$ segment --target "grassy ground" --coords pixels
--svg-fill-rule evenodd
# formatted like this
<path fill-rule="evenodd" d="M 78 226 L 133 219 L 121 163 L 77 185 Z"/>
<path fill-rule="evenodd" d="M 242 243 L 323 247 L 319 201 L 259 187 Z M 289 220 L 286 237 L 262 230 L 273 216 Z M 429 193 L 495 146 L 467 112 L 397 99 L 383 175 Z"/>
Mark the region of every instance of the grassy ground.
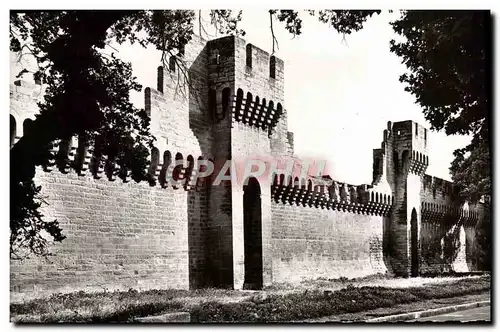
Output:
<path fill-rule="evenodd" d="M 351 313 L 365 311 L 377 308 L 390 307 L 400 304 L 416 302 L 432 299 L 448 298 L 466 294 L 477 294 L 489 290 L 490 284 L 490 277 L 484 278 L 466 279 L 453 282 L 445 287 L 441 285 L 434 285 L 418 287 L 411 287 L 403 289 L 378 287 L 354 287 L 350 285 L 346 288 L 335 291 L 306 291 L 299 293 L 292 293 L 285 295 L 272 295 L 266 298 L 229 304 L 224 304 L 212 302 L 200 305 L 191 311 L 191 322 L 266 322 L 293 321 L 338 314 Z"/>
<path fill-rule="evenodd" d="M 216 289 L 205 289 L 192 291 L 182 290 L 154 290 L 139 292 L 132 289 L 128 291 L 98 292 L 77 292 L 66 294 L 55 294 L 47 298 L 42 298 L 19 303 L 10 303 L 11 321 L 23 323 L 78 322 L 93 322 L 97 323 L 106 322 L 130 322 L 135 317 L 142 317 L 166 312 L 179 311 L 185 311 L 205 301 L 219 301 L 223 303 L 228 303 L 241 300 L 246 294 L 239 291 Z"/>
<path fill-rule="evenodd" d="M 171 290 L 156 290 L 141 292 L 131 290 L 127 292 L 113 292 L 56 294 L 47 298 L 11 304 L 11 320 L 18 322 L 129 322 L 136 317 L 158 314 L 171 311 L 190 311 L 192 322 L 258 322 L 306 320 L 330 315 L 339 315 L 426 301 L 487 292 L 490 288 L 490 276 L 461 278 L 434 278 L 418 280 L 412 279 L 388 279 L 383 277 L 367 278 L 356 280 L 320 280 L 305 282 L 298 287 L 279 285 L 260 292 L 207 289 L 195 291 Z M 409 286 L 407 280 L 414 280 L 417 286 Z"/>

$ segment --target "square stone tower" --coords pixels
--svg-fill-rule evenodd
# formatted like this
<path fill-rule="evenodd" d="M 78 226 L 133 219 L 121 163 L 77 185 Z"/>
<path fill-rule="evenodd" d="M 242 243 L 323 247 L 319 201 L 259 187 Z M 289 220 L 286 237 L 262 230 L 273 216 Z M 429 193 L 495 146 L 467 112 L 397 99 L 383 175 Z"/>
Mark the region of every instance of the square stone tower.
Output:
<path fill-rule="evenodd" d="M 392 269 L 396 274 L 406 276 L 416 276 L 418 272 L 419 243 L 421 219 L 421 189 L 423 177 L 429 162 L 427 152 L 427 142 L 428 130 L 414 121 L 403 121 L 392 124 L 389 121 L 386 137 L 387 150 L 386 161 L 389 184 L 393 191 L 395 199 L 388 236 L 391 240 L 389 251 Z"/>
<path fill-rule="evenodd" d="M 246 158 L 263 161 L 272 156 L 286 155 L 289 151 L 289 138 L 284 107 L 284 62 L 238 37 L 230 36 L 207 42 L 209 86 L 209 112 L 212 116 L 212 153 L 216 167 L 215 174 L 224 174 L 228 175 L 220 183 L 216 180 L 210 189 L 209 224 L 209 236 L 213 241 L 209 249 L 213 262 L 213 269 L 218 271 L 214 277 L 216 286 L 240 288 L 259 288 L 272 282 L 270 183 L 259 178 L 245 179 L 242 174 Z M 232 162 L 230 172 L 223 168 L 230 159 Z"/>

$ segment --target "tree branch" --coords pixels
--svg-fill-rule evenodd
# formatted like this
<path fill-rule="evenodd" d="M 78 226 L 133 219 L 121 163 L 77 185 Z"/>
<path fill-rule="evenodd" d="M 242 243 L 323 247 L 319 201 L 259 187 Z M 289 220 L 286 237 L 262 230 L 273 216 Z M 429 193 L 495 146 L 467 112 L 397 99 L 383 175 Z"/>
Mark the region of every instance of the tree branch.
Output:
<path fill-rule="evenodd" d="M 269 10 L 270 18 L 270 27 L 272 35 L 273 40 L 272 49 L 272 54 L 270 55 L 274 55 L 275 51 L 275 45 L 276 43 L 276 47 L 279 49 L 278 41 L 276 37 L 275 36 L 273 26 L 273 18 L 274 12 L 271 10 Z"/>

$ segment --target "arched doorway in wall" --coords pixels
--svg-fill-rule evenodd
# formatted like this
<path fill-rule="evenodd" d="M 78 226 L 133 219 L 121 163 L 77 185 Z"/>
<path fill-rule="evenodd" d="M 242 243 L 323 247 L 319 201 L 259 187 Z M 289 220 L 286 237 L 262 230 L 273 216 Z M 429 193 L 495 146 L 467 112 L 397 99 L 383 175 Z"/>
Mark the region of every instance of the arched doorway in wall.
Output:
<path fill-rule="evenodd" d="M 33 120 L 28 118 L 29 119 L 24 120 L 23 125 L 23 135 L 24 135 L 32 130 L 33 122 L 34 122 Z"/>
<path fill-rule="evenodd" d="M 263 272 L 262 249 L 262 232 L 261 199 L 261 191 L 259 183 L 255 177 L 250 177 L 244 187 L 243 202 L 244 224 L 244 255 L 245 267 L 244 282 L 243 289 L 261 289 L 263 285 Z"/>
<path fill-rule="evenodd" d="M 16 135 L 16 122 L 15 118 L 11 115 L 10 116 L 10 144 L 11 146 L 14 144 Z"/>
<path fill-rule="evenodd" d="M 413 277 L 417 277 L 419 273 L 419 269 L 418 244 L 418 224 L 417 213 L 415 208 L 414 207 L 411 213 L 411 276 Z"/>

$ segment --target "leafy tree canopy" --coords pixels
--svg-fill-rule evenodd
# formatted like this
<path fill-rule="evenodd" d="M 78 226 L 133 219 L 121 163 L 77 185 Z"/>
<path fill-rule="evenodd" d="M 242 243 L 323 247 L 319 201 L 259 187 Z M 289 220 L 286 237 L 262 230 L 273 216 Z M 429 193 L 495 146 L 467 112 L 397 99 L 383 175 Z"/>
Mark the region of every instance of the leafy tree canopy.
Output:
<path fill-rule="evenodd" d="M 431 124 L 433 129 L 445 131 L 447 135 L 470 134 L 473 138 L 469 145 L 454 152 L 455 158 L 450 169 L 454 181 L 461 189 L 460 193 L 463 198 L 474 202 L 483 196 L 491 194 L 489 134 L 489 84 L 487 67 L 490 55 L 491 35 L 489 34 L 491 26 L 491 15 L 489 11 L 403 11 L 400 19 L 392 23 L 394 31 L 406 39 L 401 42 L 391 41 L 390 50 L 400 57 L 408 69 L 399 79 L 406 85 L 405 90 L 414 95 L 418 104 L 422 107 L 425 117 Z"/>

